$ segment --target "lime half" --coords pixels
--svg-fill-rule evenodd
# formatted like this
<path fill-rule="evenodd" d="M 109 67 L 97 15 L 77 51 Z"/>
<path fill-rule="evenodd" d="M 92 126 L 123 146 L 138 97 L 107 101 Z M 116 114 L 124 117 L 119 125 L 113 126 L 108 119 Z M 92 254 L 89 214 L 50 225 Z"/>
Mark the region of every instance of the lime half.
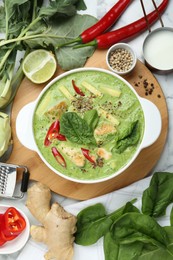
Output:
<path fill-rule="evenodd" d="M 49 80 L 54 74 L 57 66 L 55 57 L 52 53 L 52 52 L 42 49 L 38 49 L 38 50 L 33 51 L 26 56 L 23 62 L 22 67 L 24 73 L 28 79 L 37 84 L 43 83 Z"/>

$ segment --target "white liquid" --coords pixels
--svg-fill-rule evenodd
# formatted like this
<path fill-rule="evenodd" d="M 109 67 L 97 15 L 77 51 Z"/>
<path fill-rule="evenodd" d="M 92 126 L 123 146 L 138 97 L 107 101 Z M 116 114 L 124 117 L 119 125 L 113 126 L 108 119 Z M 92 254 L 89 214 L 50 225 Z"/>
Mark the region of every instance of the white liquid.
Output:
<path fill-rule="evenodd" d="M 144 47 L 144 55 L 147 62 L 153 67 L 158 68 L 156 69 L 166 70 L 173 69 L 173 31 L 165 30 L 158 31 L 152 34 L 148 39 Z"/>

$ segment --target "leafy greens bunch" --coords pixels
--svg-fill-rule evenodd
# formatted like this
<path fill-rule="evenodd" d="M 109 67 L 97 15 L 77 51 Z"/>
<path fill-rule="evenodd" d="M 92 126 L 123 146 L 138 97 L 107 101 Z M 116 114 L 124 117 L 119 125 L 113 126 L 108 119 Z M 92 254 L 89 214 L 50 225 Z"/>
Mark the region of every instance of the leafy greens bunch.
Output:
<path fill-rule="evenodd" d="M 14 97 L 23 77 L 23 73 L 21 64 L 16 64 L 18 52 L 24 51 L 24 57 L 33 49 L 42 48 L 50 50 L 54 52 L 62 69 L 66 70 L 83 66 L 87 58 L 93 54 L 94 48 L 92 47 L 83 51 L 79 50 L 75 50 L 71 47 L 55 48 L 59 45 L 74 38 L 87 28 L 96 22 L 96 18 L 88 15 L 78 15 L 76 10 L 85 10 L 86 8 L 83 0 L 50 0 L 45 5 L 43 0 L 4 0 L 3 3 L 0 7 L 0 32 L 6 36 L 0 40 L 0 108 L 6 107 Z"/>
<path fill-rule="evenodd" d="M 77 217 L 77 231 L 75 237 L 75 242 L 80 245 L 87 246 L 95 243 L 102 237 L 104 238 L 103 243 L 104 248 L 105 260 L 163 260 L 169 260 L 173 259 L 173 210 L 171 211 L 170 218 L 170 226 L 163 227 L 159 225 L 156 218 L 166 215 L 164 214 L 168 205 L 173 202 L 173 173 L 165 172 L 156 172 L 152 178 L 149 187 L 143 192 L 142 199 L 142 206 L 141 211 L 132 204 L 136 201 L 135 200 L 126 203 L 126 205 L 111 213 L 112 214 L 107 214 L 104 206 L 100 203 L 93 205 L 82 210 Z"/>

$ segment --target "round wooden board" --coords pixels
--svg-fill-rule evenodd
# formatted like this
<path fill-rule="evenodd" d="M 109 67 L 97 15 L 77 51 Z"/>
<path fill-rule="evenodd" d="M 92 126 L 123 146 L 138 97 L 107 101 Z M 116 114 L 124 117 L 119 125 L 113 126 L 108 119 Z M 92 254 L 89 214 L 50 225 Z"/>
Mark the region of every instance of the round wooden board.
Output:
<path fill-rule="evenodd" d="M 25 165 L 29 168 L 30 174 L 30 179 L 42 182 L 48 186 L 54 192 L 67 197 L 79 200 L 84 200 L 99 196 L 126 186 L 134 182 L 143 178 L 149 174 L 159 159 L 166 141 L 168 128 L 168 112 L 165 98 L 160 85 L 151 72 L 146 68 L 144 64 L 138 61 L 135 69 L 132 74 L 125 77 L 126 80 L 133 86 L 140 96 L 145 97 L 155 103 L 160 111 L 162 119 L 162 130 L 160 136 L 154 144 L 142 150 L 137 158 L 131 166 L 121 174 L 110 180 L 104 182 L 93 184 L 82 184 L 66 180 L 53 172 L 44 164 L 36 153 L 28 149 L 21 144 L 16 135 L 16 129 L 15 125 L 17 116 L 21 108 L 26 104 L 36 99 L 36 98 L 45 85 L 35 85 L 25 78 L 22 83 L 15 98 L 12 109 L 11 123 L 12 127 L 13 141 L 14 141 L 12 153 L 8 161 L 10 163 Z M 108 69 L 105 61 L 106 51 L 104 50 L 97 50 L 92 57 L 87 60 L 86 67 L 98 67 Z M 154 89 L 151 95 L 145 95 L 145 87 L 148 83 L 148 87 L 154 86 Z M 58 67 L 56 75 L 58 75 L 63 72 Z M 18 179 L 21 179 L 21 175 L 19 172 Z"/>

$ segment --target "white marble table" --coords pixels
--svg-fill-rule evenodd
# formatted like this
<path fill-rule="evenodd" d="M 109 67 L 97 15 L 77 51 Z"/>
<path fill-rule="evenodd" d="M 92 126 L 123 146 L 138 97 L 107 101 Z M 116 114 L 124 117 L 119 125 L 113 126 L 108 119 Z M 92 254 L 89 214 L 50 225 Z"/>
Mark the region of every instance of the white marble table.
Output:
<path fill-rule="evenodd" d="M 166 98 L 169 114 L 169 129 L 168 134 L 167 141 L 165 145 L 164 150 L 156 166 L 154 167 L 153 172 L 158 171 L 166 171 L 173 172 L 173 163 L 172 159 L 173 153 L 173 141 L 172 137 L 173 129 L 173 102 L 173 84 L 173 73 L 167 75 L 160 75 L 154 74 L 158 80 L 162 88 L 164 94 Z M 140 0 L 134 0 L 132 4 L 128 7 L 126 11 L 119 20 L 116 25 L 116 28 L 123 26 L 143 16 L 142 10 L 140 4 Z M 106 0 L 108 1 L 100 0 L 85 0 L 88 7 L 87 12 L 100 18 L 104 15 L 116 1 L 114 0 Z M 143 42 L 145 38 L 148 34 L 147 30 L 139 36 L 129 42 L 136 52 L 137 56 L 139 60 L 144 61 L 143 57 L 142 48 Z M 26 196 L 21 200 L 16 201 L 1 199 L 0 202 L 2 204 L 6 204 L 16 206 L 21 209 L 25 211 L 29 218 L 32 224 L 34 220 L 29 212 L 25 206 L 25 202 Z M 163 25 L 173 27 L 173 18 L 172 14 L 173 6 L 173 1 L 171 0 L 169 1 L 169 5 L 162 17 L 165 24 Z M 54 194 L 54 199 L 55 199 L 64 206 L 69 205 L 75 202 L 74 200 L 60 196 L 61 195 Z M 20 252 L 14 254 L 8 255 L 0 255 L 0 260 L 15 260 Z M 152 1 L 144 1 L 145 3 L 147 12 L 151 11 L 153 7 Z M 160 23 L 156 22 L 151 28 L 154 29 L 160 27 Z M 155 0 L 157 4 L 161 4 L 161 0 Z"/>

